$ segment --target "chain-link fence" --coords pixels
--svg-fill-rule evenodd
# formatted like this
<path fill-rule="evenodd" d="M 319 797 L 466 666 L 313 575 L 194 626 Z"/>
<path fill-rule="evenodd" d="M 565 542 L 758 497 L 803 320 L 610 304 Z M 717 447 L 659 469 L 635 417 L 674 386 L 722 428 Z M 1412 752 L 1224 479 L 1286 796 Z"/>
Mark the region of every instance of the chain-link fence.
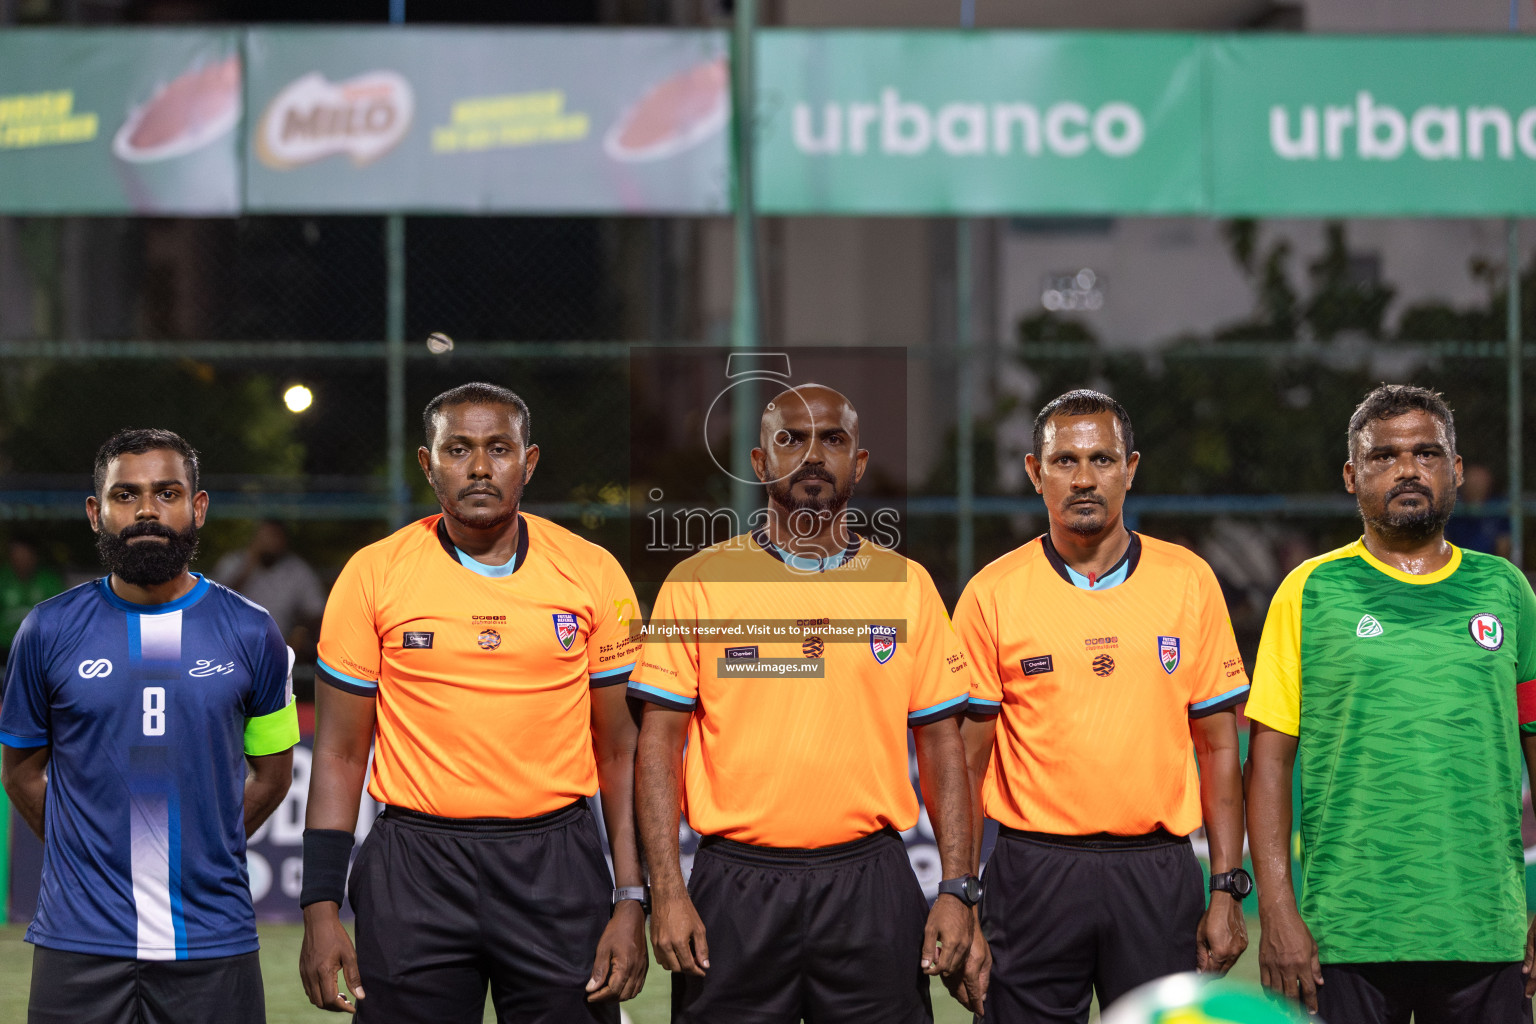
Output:
<path fill-rule="evenodd" d="M 378 217 L 265 217 L 228 220 L 0 219 L 0 534 L 28 542 L 70 581 L 96 572 L 92 538 L 79 522 L 91 458 L 102 439 L 118 426 L 156 424 L 181 431 L 203 451 L 207 488 L 215 495 L 200 566 L 244 546 L 261 518 L 288 522 L 294 548 L 328 580 L 356 548 L 390 529 L 387 321 L 386 222 Z M 1358 517 L 1340 482 L 1345 421 L 1362 394 L 1381 380 L 1412 381 L 1443 389 L 1457 413 L 1460 449 L 1471 469 L 1457 528 L 1461 542 L 1496 550 L 1507 544 L 1504 295 L 1500 268 L 1486 267 L 1487 301 L 1478 307 L 1420 302 L 1387 318 L 1390 292 L 1352 264 L 1341 234 L 1293 287 L 1242 223 L 1226 228 L 1237 254 L 1247 251 L 1256 309 L 1250 322 L 1134 351 L 1097 338 L 1092 319 L 1058 303 L 1019 318 L 1012 335 L 973 345 L 975 566 L 1044 530 L 1044 514 L 1023 472 L 1034 411 L 1054 394 L 1083 385 L 1110 391 L 1130 407 L 1143 460 L 1127 512 L 1134 525 L 1199 549 L 1222 578 L 1244 646 L 1252 653 L 1269 593 L 1296 561 L 1356 535 Z M 432 494 L 414 465 L 419 411 L 433 394 L 472 379 L 505 384 L 526 397 L 543 457 L 525 504 L 623 553 L 640 501 L 631 491 L 631 451 L 647 424 L 631 417 L 631 351 L 636 344 L 701 344 L 713 335 L 697 297 L 710 273 L 697 242 L 704 223 L 673 218 L 405 218 L 405 477 L 411 513 L 431 511 Z M 907 394 L 918 397 L 906 429 L 926 434 L 935 458 L 908 460 L 903 541 L 952 601 L 961 588 L 955 386 L 960 347 L 950 343 L 907 348 Z M 1525 275 L 1525 332 L 1536 331 L 1536 275 Z M 421 342 L 433 330 L 454 337 L 454 351 L 434 356 Z M 313 405 L 295 414 L 283 402 L 293 384 L 308 388 Z"/>

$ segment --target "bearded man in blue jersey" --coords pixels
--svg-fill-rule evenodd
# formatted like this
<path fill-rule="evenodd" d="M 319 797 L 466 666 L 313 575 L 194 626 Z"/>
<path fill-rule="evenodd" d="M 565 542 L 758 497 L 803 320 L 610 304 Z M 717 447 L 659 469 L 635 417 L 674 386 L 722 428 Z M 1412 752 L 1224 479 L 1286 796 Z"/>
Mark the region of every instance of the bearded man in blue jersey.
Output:
<path fill-rule="evenodd" d="M 269 614 L 237 594 L 188 570 L 210 499 L 198 486 L 197 452 L 180 436 L 165 430 L 127 430 L 114 435 L 98 452 L 86 511 L 109 574 L 37 605 L 17 632 L 0 697 L 4 790 L 45 847 L 39 906 L 25 938 L 35 945 L 28 1024 L 118 1024 L 207 1021 L 256 1024 L 266 1019 L 245 853 L 246 839 L 279 804 L 291 783 L 292 747 L 300 738 L 291 693 L 291 654 Z"/>

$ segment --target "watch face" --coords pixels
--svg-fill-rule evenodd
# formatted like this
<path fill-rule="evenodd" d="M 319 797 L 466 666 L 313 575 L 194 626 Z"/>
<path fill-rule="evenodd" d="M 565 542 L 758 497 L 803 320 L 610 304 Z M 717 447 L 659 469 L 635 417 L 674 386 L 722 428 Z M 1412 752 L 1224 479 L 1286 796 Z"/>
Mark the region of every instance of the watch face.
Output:
<path fill-rule="evenodd" d="M 1240 897 L 1245 897 L 1253 891 L 1253 882 L 1251 877 L 1244 869 L 1237 869 L 1232 874 L 1230 879 L 1233 892 Z"/>
<path fill-rule="evenodd" d="M 981 899 L 983 892 L 982 886 L 980 880 L 974 876 L 969 876 L 965 879 L 964 886 L 964 892 L 966 901 L 972 905 L 976 904 Z"/>

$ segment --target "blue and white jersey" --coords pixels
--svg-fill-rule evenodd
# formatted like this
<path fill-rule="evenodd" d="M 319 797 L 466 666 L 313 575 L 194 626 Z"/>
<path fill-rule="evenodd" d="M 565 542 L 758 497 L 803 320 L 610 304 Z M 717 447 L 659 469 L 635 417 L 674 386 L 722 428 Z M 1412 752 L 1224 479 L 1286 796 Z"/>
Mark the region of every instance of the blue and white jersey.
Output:
<path fill-rule="evenodd" d="M 37 911 L 25 939 L 52 949 L 145 960 L 198 959 L 244 954 L 258 948 L 245 856 L 244 812 L 245 754 L 277 753 L 299 739 L 291 701 L 290 654 L 267 611 L 222 586 L 200 577 L 191 592 L 171 604 L 137 605 L 117 597 L 104 577 L 41 603 L 27 616 L 15 639 L 0 696 L 0 743 L 13 748 L 51 747 L 46 791 L 43 878 Z M 272 726 L 291 717 L 292 728 Z M 253 750 L 251 735 L 265 736 Z"/>

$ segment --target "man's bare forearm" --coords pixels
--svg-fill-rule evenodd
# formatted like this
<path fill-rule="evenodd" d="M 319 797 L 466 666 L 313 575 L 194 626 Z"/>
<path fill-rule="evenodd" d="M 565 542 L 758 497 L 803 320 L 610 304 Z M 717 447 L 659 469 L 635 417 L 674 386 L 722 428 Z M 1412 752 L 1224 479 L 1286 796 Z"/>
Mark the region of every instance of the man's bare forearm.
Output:
<path fill-rule="evenodd" d="M 1292 779 L 1297 739 L 1254 721 L 1249 745 L 1249 775 L 1247 783 L 1247 820 L 1249 843 L 1255 870 L 1260 910 L 1272 906 L 1295 906 L 1295 895 L 1291 875 Z"/>
<path fill-rule="evenodd" d="M 639 731 L 622 686 L 610 686 L 593 691 L 592 728 L 604 822 L 611 852 L 616 886 L 634 887 L 645 884 L 636 829 L 635 799 L 636 759 Z"/>
<path fill-rule="evenodd" d="M 971 808 L 971 788 L 964 745 L 957 719 L 952 717 L 913 729 L 917 755 L 920 785 L 938 846 L 944 878 L 953 878 L 969 873 L 973 866 L 973 827 Z"/>
<path fill-rule="evenodd" d="M 292 783 L 292 749 L 280 753 L 246 758 L 249 768 L 244 789 L 244 821 L 246 836 L 250 837 L 281 804 Z"/>
<path fill-rule="evenodd" d="M 1242 865 L 1244 824 L 1244 794 L 1235 711 L 1223 711 L 1192 721 L 1192 730 L 1199 769 L 1201 806 L 1210 849 L 1210 868 L 1213 873 L 1228 872 Z"/>
<path fill-rule="evenodd" d="M 355 832 L 360 801 L 367 772 L 376 719 L 375 699 L 344 692 L 323 684 L 316 687 L 316 729 L 305 823 L 307 828 Z"/>
<path fill-rule="evenodd" d="M 640 836 L 653 890 L 659 896 L 672 896 L 684 891 L 679 854 L 679 832 L 682 779 L 682 737 L 689 717 L 684 713 L 647 705 L 644 711 L 636 760 L 636 802 Z"/>
<path fill-rule="evenodd" d="M 0 782 L 12 804 L 29 828 L 41 841 L 44 836 L 44 817 L 47 781 L 46 767 L 51 753 L 51 747 L 15 748 L 3 747 L 3 759 L 0 763 Z"/>
<path fill-rule="evenodd" d="M 960 728 L 965 750 L 970 797 L 971 847 L 968 864 L 971 873 L 979 873 L 981 848 L 983 843 L 985 820 L 981 794 L 982 786 L 989 766 L 995 740 L 996 716 L 968 716 L 961 720 Z"/>

